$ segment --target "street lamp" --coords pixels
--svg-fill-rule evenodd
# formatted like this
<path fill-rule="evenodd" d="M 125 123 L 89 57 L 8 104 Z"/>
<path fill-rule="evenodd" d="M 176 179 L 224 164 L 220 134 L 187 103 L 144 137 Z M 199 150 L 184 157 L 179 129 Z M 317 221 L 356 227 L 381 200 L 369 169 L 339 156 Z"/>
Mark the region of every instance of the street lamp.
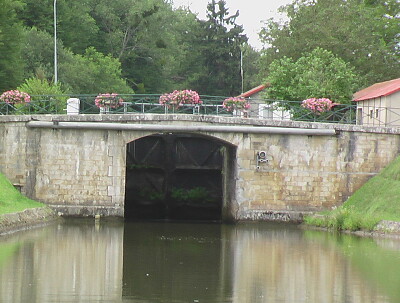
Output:
<path fill-rule="evenodd" d="M 54 82 L 56 85 L 58 81 L 57 66 L 57 21 L 56 4 L 56 0 L 54 0 Z"/>

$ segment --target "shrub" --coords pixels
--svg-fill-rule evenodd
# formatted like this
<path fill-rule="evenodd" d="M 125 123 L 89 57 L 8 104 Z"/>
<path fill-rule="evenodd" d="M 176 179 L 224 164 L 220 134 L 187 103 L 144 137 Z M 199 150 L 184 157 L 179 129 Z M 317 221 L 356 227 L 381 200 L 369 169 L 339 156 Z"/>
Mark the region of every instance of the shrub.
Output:
<path fill-rule="evenodd" d="M 29 107 L 25 107 L 21 109 L 21 112 L 28 113 L 63 113 L 68 97 L 61 87 L 61 85 L 52 83 L 44 79 L 35 78 L 26 79 L 22 85 L 17 88 L 20 90 L 25 91 L 31 95 L 31 103 Z"/>

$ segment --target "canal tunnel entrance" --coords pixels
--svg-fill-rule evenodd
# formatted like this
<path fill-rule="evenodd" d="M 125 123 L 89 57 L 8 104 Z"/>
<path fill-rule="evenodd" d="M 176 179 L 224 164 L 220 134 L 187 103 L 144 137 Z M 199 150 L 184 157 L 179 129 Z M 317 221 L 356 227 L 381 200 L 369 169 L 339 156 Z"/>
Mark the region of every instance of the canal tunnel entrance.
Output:
<path fill-rule="evenodd" d="M 221 220 L 224 201 L 224 181 L 223 172 L 227 165 L 226 160 L 229 148 L 219 141 L 204 137 L 182 134 L 159 134 L 141 138 L 127 144 L 126 166 L 125 215 L 126 219 L 173 220 Z"/>

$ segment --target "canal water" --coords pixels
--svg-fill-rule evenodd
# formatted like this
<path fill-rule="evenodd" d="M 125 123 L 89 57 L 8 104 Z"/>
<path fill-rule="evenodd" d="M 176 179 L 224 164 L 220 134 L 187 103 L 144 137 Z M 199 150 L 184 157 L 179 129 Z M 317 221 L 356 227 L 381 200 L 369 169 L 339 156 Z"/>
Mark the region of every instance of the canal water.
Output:
<path fill-rule="evenodd" d="M 399 240 L 362 238 L 348 235 L 340 235 L 319 231 L 303 230 L 294 225 L 279 225 L 260 223 L 228 225 L 200 223 L 130 222 L 102 220 L 98 221 L 79 219 L 0 237 L 0 302 L 27 302 L 31 303 L 62 302 L 95 302 L 176 303 L 205 302 L 209 303 L 230 302 L 244 303 L 285 302 L 361 302 L 400 302 L 400 244 Z"/>

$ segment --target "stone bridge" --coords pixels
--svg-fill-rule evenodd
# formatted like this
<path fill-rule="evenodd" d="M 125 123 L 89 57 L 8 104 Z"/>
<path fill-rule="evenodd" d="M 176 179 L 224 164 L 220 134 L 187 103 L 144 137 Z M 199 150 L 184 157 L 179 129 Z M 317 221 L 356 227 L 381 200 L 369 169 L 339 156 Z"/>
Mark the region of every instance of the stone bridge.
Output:
<path fill-rule="evenodd" d="M 352 193 L 394 159 L 400 151 L 399 128 L 377 128 L 347 125 L 265 120 L 215 116 L 142 114 L 122 115 L 108 115 L 73 115 L 0 116 L 0 171 L 28 197 L 46 203 L 64 215 L 95 216 L 125 216 L 130 203 L 128 183 L 132 182 L 136 192 L 142 188 L 142 179 L 151 176 L 149 183 L 157 192 L 157 187 L 167 187 L 165 178 L 150 170 L 157 170 L 148 158 L 158 157 L 157 163 L 170 167 L 169 161 L 177 161 L 176 168 L 181 164 L 182 174 L 171 174 L 171 184 L 182 184 L 193 177 L 193 183 L 203 184 L 205 179 L 220 184 L 220 220 L 260 220 L 297 221 L 305 213 L 329 209 L 342 204 Z M 169 151 L 161 150 L 154 152 L 162 142 L 170 142 L 166 138 L 172 135 L 179 141 Z M 128 170 L 148 168 L 144 173 L 138 173 L 128 182 Z M 178 161 L 170 152 L 180 154 Z M 140 159 L 130 163 L 130 156 Z M 141 146 L 132 142 L 144 142 Z M 199 138 L 196 142 L 191 138 Z"/>

